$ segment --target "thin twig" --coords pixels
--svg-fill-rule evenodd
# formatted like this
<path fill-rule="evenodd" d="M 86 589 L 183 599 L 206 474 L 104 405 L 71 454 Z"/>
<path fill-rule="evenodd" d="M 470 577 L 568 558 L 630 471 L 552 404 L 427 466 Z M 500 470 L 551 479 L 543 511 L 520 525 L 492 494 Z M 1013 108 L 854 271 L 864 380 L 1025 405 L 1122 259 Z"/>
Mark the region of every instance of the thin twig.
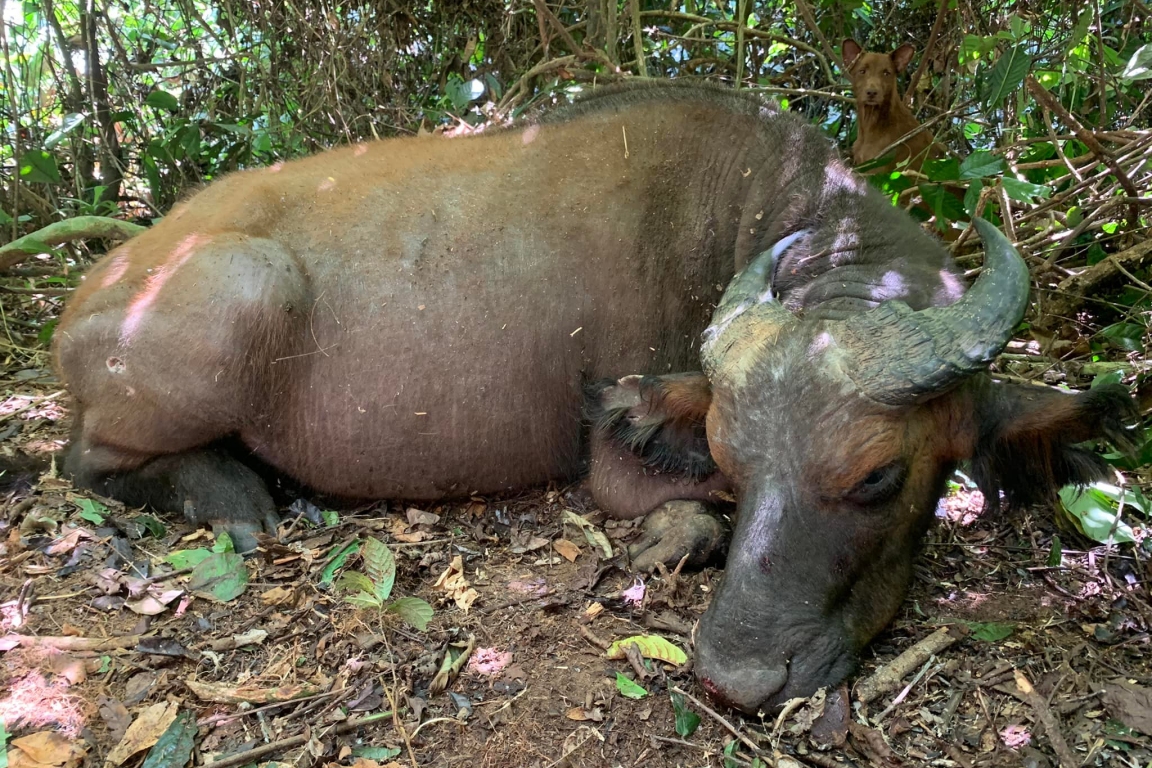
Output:
<path fill-rule="evenodd" d="M 683 696 L 705 712 L 752 751 L 753 755 L 760 756 L 763 754 L 759 747 L 746 736 L 733 726 L 729 721 L 695 697 L 678 687 L 673 686 L 670 690 Z"/>
<path fill-rule="evenodd" d="M 910 79 L 904 97 L 906 103 L 910 105 L 919 82 L 927 66 L 946 17 L 949 4 L 949 0 L 940 0 L 938 12 L 927 42 L 923 50 L 920 63 Z"/>

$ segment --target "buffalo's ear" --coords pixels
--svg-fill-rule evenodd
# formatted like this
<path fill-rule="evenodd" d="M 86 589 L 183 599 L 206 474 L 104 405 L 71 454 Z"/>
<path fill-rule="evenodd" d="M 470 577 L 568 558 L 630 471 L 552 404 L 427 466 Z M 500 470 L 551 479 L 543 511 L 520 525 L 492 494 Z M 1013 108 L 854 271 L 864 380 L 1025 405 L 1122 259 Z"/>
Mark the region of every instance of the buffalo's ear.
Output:
<path fill-rule="evenodd" d="M 975 387 L 976 440 L 971 461 L 971 474 L 991 508 L 999 507 L 999 493 L 1003 492 L 1010 507 L 1051 500 L 1062 485 L 1085 484 L 1110 476 L 1109 466 L 1092 449 L 1077 444 L 1104 438 L 1125 452 L 1134 450 L 1141 435 L 1138 408 L 1122 385 L 1106 385 L 1074 395 L 1045 387 L 998 382 L 986 378 Z"/>
<path fill-rule="evenodd" d="M 852 38 L 845 38 L 842 43 L 842 51 L 843 59 L 846 70 L 850 71 L 853 65 L 862 52 L 861 46 Z"/>
<path fill-rule="evenodd" d="M 692 372 L 657 376 L 628 376 L 618 380 L 604 380 L 590 387 L 587 394 L 586 417 L 598 434 L 618 447 L 634 454 L 649 468 L 698 481 L 716 471 L 707 443 L 705 420 L 711 399 L 710 385 L 704 373 Z"/>
<path fill-rule="evenodd" d="M 897 72 L 902 72 L 906 69 L 915 53 L 915 46 L 906 43 L 893 51 L 890 55 Z"/>

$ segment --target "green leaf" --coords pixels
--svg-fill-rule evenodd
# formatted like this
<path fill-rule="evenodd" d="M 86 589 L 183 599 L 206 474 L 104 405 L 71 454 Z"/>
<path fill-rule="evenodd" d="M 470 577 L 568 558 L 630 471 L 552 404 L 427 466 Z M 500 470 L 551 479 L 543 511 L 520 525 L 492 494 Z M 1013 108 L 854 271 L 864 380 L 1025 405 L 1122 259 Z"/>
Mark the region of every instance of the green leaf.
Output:
<path fill-rule="evenodd" d="M 926 160 L 922 165 L 921 172 L 931 181 L 949 181 L 958 179 L 960 176 L 960 167 L 958 161 L 954 158 L 949 157 L 947 158 Z"/>
<path fill-rule="evenodd" d="M 701 721 L 700 717 L 686 706 L 683 694 L 672 692 L 670 696 L 675 715 L 675 732 L 684 739 L 693 735 Z"/>
<path fill-rule="evenodd" d="M 354 541 L 345 546 L 328 564 L 322 571 L 319 581 L 320 585 L 327 585 L 331 584 L 337 571 L 344 567 L 349 557 L 359 551 L 361 544 L 359 541 Z"/>
<path fill-rule="evenodd" d="M 379 598 L 369 592 L 362 591 L 345 597 L 345 601 L 357 608 L 362 609 L 378 609 L 382 607 L 382 603 Z"/>
<path fill-rule="evenodd" d="M 82 124 L 85 120 L 87 116 L 81 113 L 70 113 L 65 115 L 62 119 L 60 128 L 50 133 L 44 141 L 44 145 L 46 149 L 52 149 L 69 134 Z"/>
<path fill-rule="evenodd" d="M 225 530 L 217 535 L 211 551 L 217 553 L 230 552 L 235 552 L 235 548 L 234 543 L 231 537 Z"/>
<path fill-rule="evenodd" d="M 145 104 L 160 109 L 175 113 L 179 111 L 179 103 L 176 97 L 170 93 L 157 89 L 148 94 L 145 100 Z"/>
<path fill-rule="evenodd" d="M 984 187 L 982 179 L 975 179 L 970 184 L 965 193 L 963 205 L 965 210 L 970 217 L 976 217 L 982 213 L 975 209 L 979 203 L 981 194 Z"/>
<path fill-rule="evenodd" d="M 392 592 L 396 575 L 396 566 L 394 557 L 387 545 L 372 536 L 364 540 L 361 555 L 365 570 L 375 586 L 374 593 L 381 601 L 386 601 Z"/>
<path fill-rule="evenodd" d="M 198 727 L 195 718 L 189 709 L 180 712 L 151 749 L 141 768 L 183 768 L 190 760 L 198 731 Z"/>
<path fill-rule="evenodd" d="M 1059 535 L 1054 535 L 1052 539 L 1050 551 L 1047 560 L 1048 567 L 1059 567 L 1062 563 L 1062 542 Z"/>
<path fill-rule="evenodd" d="M 1064 51 L 1064 58 L 1067 58 L 1071 51 L 1082 43 L 1088 34 L 1090 26 L 1093 20 L 1093 15 L 1089 13 L 1081 13 L 1078 20 L 1069 37 L 1067 45 Z"/>
<path fill-rule="evenodd" d="M 153 538 L 162 539 L 166 534 L 167 530 L 165 525 L 157 518 L 152 515 L 142 514 L 133 519 L 134 521 L 142 526 Z"/>
<path fill-rule="evenodd" d="M 1047 186 L 1019 180 L 1005 175 L 1001 180 L 1005 190 L 1010 198 L 1027 203 L 1032 203 L 1034 197 L 1048 198 L 1052 190 Z"/>
<path fill-rule="evenodd" d="M 1090 385 L 1089 389 L 1095 389 L 1099 387 L 1114 384 L 1118 384 L 1122 383 L 1124 373 L 1122 369 L 1119 369 L 1096 375 Z"/>
<path fill-rule="evenodd" d="M 396 614 L 407 623 L 419 631 L 425 631 L 434 614 L 432 606 L 422 599 L 410 596 L 399 598 L 391 603 L 386 610 Z"/>
<path fill-rule="evenodd" d="M 1102 483 L 1097 483 L 1083 489 L 1072 486 L 1066 486 L 1059 491 L 1061 504 L 1081 533 L 1093 540 L 1102 543 L 1131 543 L 1135 541 L 1131 527 L 1117 518 L 1118 505 L 1104 489 L 1118 490 L 1113 486 Z"/>
<path fill-rule="evenodd" d="M 61 183 L 61 178 L 55 157 L 47 151 L 41 150 L 28 150 L 21 155 L 19 161 L 19 172 L 22 179 L 29 182 L 46 183 Z"/>
<path fill-rule="evenodd" d="M 363 758 L 376 761 L 388 760 L 399 755 L 402 750 L 398 747 L 391 748 L 387 747 L 366 746 L 364 747 L 355 747 L 351 749 L 351 756 Z"/>
<path fill-rule="evenodd" d="M 959 179 L 976 179 L 998 175 L 1007 167 L 1003 158 L 986 150 L 976 150 L 960 163 L 959 174 Z"/>
<path fill-rule="evenodd" d="M 1138 48 L 1131 57 L 1120 75 L 1120 79 L 1127 85 L 1134 81 L 1152 78 L 1152 42 Z"/>
<path fill-rule="evenodd" d="M 988 622 L 990 623 L 971 622 L 967 625 L 972 629 L 971 636 L 974 639 L 989 642 L 997 642 L 1010 636 L 1014 632 L 1015 626 L 1011 624 Z"/>
<path fill-rule="evenodd" d="M 375 586 L 372 580 L 365 574 L 355 571 L 345 571 L 336 582 L 335 586 L 337 590 L 347 592 L 362 592 L 375 593 Z"/>
<path fill-rule="evenodd" d="M 627 698 L 634 699 L 641 699 L 648 695 L 648 691 L 640 685 L 626 677 L 617 671 L 616 676 L 616 686 L 620 694 Z"/>
<path fill-rule="evenodd" d="M 83 519 L 96 525 L 102 525 L 108 512 L 107 508 L 98 502 L 90 499 L 80 498 L 75 500 L 76 505 L 80 508 L 80 517 Z"/>
<path fill-rule="evenodd" d="M 190 576 L 188 589 L 198 596 L 218 602 L 227 602 L 236 598 L 245 591 L 248 581 L 248 572 L 244 565 L 244 559 L 239 554 L 230 553 L 214 553 L 197 565 Z"/>
<path fill-rule="evenodd" d="M 339 522 L 339 514 L 337 511 L 329 510 L 321 510 L 320 514 L 321 518 L 325 525 L 330 526 L 336 526 Z"/>
<path fill-rule="evenodd" d="M 742 764 L 733 759 L 728 759 L 735 756 L 739 745 L 739 741 L 734 739 L 724 748 L 723 753 L 725 757 L 723 763 L 725 768 L 741 768 Z"/>
<path fill-rule="evenodd" d="M 684 651 L 674 644 L 662 637 L 654 635 L 635 635 L 613 642 L 607 650 L 606 654 L 609 659 L 626 659 L 624 647 L 629 644 L 635 644 L 643 657 L 660 660 L 678 666 L 686 663 L 687 657 Z"/>
<path fill-rule="evenodd" d="M 42 325 L 40 330 L 37 335 L 37 339 L 40 344 L 47 347 L 54 335 L 55 329 L 58 323 L 58 318 L 54 318 L 47 321 Z"/>
<path fill-rule="evenodd" d="M 1099 335 L 1104 337 L 1114 345 L 1129 352 L 1138 351 L 1144 351 L 1143 339 L 1146 331 L 1144 326 L 1126 322 L 1121 322 L 1107 326 L 1099 331 Z"/>
<path fill-rule="evenodd" d="M 920 189 L 922 197 L 932 210 L 939 222 L 954 221 L 963 219 L 965 215 L 963 203 L 952 194 L 943 185 L 921 184 Z"/>
<path fill-rule="evenodd" d="M 1023 82 L 1031 66 L 1031 59 L 1022 44 L 1010 48 L 1000 56 L 983 83 L 982 99 L 987 109 L 994 109 L 1000 106 L 1009 94 L 1018 89 Z"/>
<path fill-rule="evenodd" d="M 178 569 L 194 568 L 213 554 L 209 549 L 202 548 L 191 550 L 180 550 L 174 551 L 165 556 L 164 560 Z"/>

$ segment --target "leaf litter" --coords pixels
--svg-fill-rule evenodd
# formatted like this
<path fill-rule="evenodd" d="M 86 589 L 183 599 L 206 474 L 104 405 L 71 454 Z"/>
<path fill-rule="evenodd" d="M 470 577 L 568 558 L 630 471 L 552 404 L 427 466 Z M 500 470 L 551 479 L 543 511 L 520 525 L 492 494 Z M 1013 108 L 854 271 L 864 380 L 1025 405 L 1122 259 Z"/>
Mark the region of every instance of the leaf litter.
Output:
<path fill-rule="evenodd" d="M 177 711 L 164 730 L 154 722 L 135 761 L 155 750 L 182 751 L 190 738 L 210 757 L 227 758 L 248 744 L 284 743 L 272 759 L 291 762 L 306 748 L 328 760 L 389 762 L 411 748 L 420 766 L 488 758 L 511 765 L 548 766 L 567 752 L 572 765 L 613 763 L 669 766 L 759 759 L 781 765 L 870 764 L 993 766 L 1060 760 L 1043 722 L 1054 723 L 1065 746 L 1087 765 L 1150 761 L 1152 663 L 1146 653 L 1152 612 L 1139 586 L 1142 562 L 1079 537 L 1039 514 L 981 515 L 976 494 L 958 495 L 925 546 L 909 596 L 894 622 L 865 652 L 855 685 L 880 672 L 891 683 L 867 705 L 849 691 L 796 702 L 778 722 L 718 712 L 755 751 L 699 705 L 706 700 L 686 667 L 665 665 L 666 651 L 638 655 L 642 676 L 620 648 L 641 651 L 640 638 L 660 638 L 691 658 L 691 631 L 723 574 L 715 569 L 636 581 L 613 558 L 636 532 L 633 523 L 605 519 L 576 489 L 418 508 L 382 504 L 334 513 L 317 508 L 321 529 L 299 522 L 289 540 L 271 546 L 265 556 L 239 560 L 178 520 L 164 519 L 158 539 L 116 502 L 76 497 L 66 483 L 53 478 L 4 508 L 8 530 L 0 573 L 4 596 L 5 632 L 22 635 L 6 647 L 0 717 L 22 701 L 29 710 L 48 691 L 71 707 L 39 706 L 40 725 L 21 724 L 16 739 L 75 723 L 78 747 L 106 757 L 148 713 Z M 386 601 L 419 598 L 436 607 L 422 633 L 392 614 L 349 604 L 333 585 L 348 572 L 368 573 L 361 548 L 373 536 L 394 555 L 393 587 Z M 893 663 L 944 627 L 963 627 L 969 634 L 895 668 Z M 16 653 L 57 645 L 85 672 L 79 676 Z M 155 598 L 163 610 L 139 616 L 124 603 Z M 1023 671 L 1039 698 L 1028 699 L 1016 685 L 1015 671 Z M 588 637 L 617 642 L 617 660 Z M 376 756 L 351 757 L 365 743 L 381 750 Z M 176 720 L 185 716 L 202 724 L 195 734 Z M 652 736 L 694 744 L 663 743 L 654 753 Z M 695 693 L 695 701 L 670 692 L 673 687 Z M 324 738 L 295 742 L 311 729 Z M 39 681 L 19 700 L 19 686 Z"/>

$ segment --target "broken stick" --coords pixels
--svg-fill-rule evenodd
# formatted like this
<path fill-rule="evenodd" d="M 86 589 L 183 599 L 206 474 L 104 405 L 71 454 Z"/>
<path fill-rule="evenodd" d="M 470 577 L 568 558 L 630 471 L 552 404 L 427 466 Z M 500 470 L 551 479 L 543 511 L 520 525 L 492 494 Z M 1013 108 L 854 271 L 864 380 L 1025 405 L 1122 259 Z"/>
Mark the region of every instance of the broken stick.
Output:
<path fill-rule="evenodd" d="M 912 646 L 857 685 L 855 690 L 856 700 L 866 704 L 897 688 L 905 677 L 922 666 L 932 656 L 944 650 L 968 634 L 967 626 L 957 624 L 941 628 Z"/>

